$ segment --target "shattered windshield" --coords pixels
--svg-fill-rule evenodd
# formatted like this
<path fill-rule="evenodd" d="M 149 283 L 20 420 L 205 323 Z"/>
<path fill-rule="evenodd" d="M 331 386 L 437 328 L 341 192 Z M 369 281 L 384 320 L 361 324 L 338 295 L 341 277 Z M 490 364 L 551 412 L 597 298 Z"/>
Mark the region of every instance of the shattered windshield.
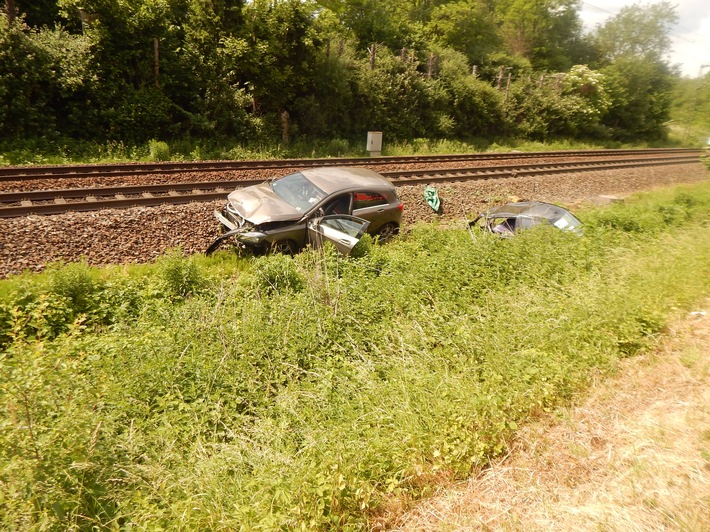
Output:
<path fill-rule="evenodd" d="M 272 181 L 270 185 L 275 194 L 295 208 L 300 212 L 306 212 L 321 201 L 327 194 L 317 187 L 300 172 L 297 172 Z"/>
<path fill-rule="evenodd" d="M 582 229 L 582 224 L 576 217 L 566 210 L 555 205 L 541 203 L 532 206 L 519 218 L 519 228 L 528 228 L 541 223 L 549 223 L 561 230 L 571 231 L 581 235 Z"/>
<path fill-rule="evenodd" d="M 565 213 L 558 217 L 552 218 L 551 217 L 550 221 L 554 226 L 560 229 L 573 232 L 578 234 L 582 234 L 582 225 L 580 221 L 575 217 L 569 213 Z"/>

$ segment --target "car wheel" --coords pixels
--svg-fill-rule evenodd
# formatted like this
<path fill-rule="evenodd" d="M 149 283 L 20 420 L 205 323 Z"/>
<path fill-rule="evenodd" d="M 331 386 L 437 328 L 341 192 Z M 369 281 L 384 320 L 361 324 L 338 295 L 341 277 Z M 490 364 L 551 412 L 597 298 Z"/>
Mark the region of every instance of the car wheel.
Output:
<path fill-rule="evenodd" d="M 396 224 L 391 222 L 386 224 L 379 228 L 375 235 L 379 242 L 387 242 L 391 240 L 395 236 L 399 233 L 399 226 Z"/>
<path fill-rule="evenodd" d="M 270 252 L 275 253 L 287 255 L 291 255 L 295 254 L 297 250 L 297 245 L 291 240 L 286 239 L 273 242 L 270 247 Z"/>

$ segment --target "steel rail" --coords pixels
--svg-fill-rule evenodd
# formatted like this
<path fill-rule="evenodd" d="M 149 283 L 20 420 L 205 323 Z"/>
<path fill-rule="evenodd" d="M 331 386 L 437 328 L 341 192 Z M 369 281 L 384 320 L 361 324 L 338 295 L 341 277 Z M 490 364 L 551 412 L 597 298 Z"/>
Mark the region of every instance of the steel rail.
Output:
<path fill-rule="evenodd" d="M 256 170 L 303 167 L 368 165 L 373 166 L 400 164 L 430 164 L 442 162 L 453 162 L 536 158 L 587 157 L 642 155 L 685 154 L 700 154 L 701 150 L 689 148 L 663 148 L 658 149 L 604 150 L 578 150 L 543 152 L 518 152 L 404 156 L 390 156 L 370 158 L 281 159 L 275 160 L 225 161 L 170 162 L 162 163 L 151 163 L 45 166 L 0 167 L 0 181 L 20 181 L 45 179 L 114 177 L 193 172 L 212 172 Z"/>
<path fill-rule="evenodd" d="M 0 218 L 18 217 L 30 214 L 57 214 L 73 211 L 93 211 L 102 209 L 226 200 L 226 195 L 231 189 L 262 183 L 264 179 L 156 185 L 137 185 L 131 186 L 23 192 L 0 193 Z M 699 161 L 698 157 L 688 155 L 680 157 L 650 158 L 620 161 L 615 159 L 559 163 L 522 164 L 505 167 L 497 166 L 466 168 L 413 170 L 381 173 L 397 186 L 415 185 L 425 183 L 512 178 L 525 176 L 652 166 L 685 164 Z M 45 204 L 34 204 L 33 201 L 52 201 Z"/>
<path fill-rule="evenodd" d="M 226 190 L 262 183 L 264 179 L 255 180 L 230 180 L 205 182 L 173 183 L 153 185 L 128 185 L 113 187 L 87 188 L 76 188 L 60 190 L 48 190 L 13 192 L 0 192 L 0 204 L 13 203 L 25 201 L 52 201 L 60 198 L 65 199 L 79 199 L 89 197 L 103 197 L 154 194 L 169 194 L 175 192 L 190 192 L 202 190 Z M 521 172 L 529 168 L 537 168 L 552 169 L 562 163 L 536 163 L 527 165 L 522 164 L 506 167 L 497 166 L 485 167 L 441 169 L 424 169 L 390 172 L 383 172 L 382 175 L 392 180 L 397 180 L 422 176 L 428 179 L 436 179 L 428 176 L 445 175 L 472 175 L 473 172 L 493 174 L 498 171 L 505 173 L 509 172 L 511 167 L 517 169 Z M 568 162 L 563 164 L 565 169 L 588 165 L 608 165 L 614 163 L 626 164 L 617 160 L 609 160 Z M 653 158 L 653 162 L 660 164 L 665 161 L 678 162 L 689 162 L 695 160 L 695 157 L 680 157 Z"/>

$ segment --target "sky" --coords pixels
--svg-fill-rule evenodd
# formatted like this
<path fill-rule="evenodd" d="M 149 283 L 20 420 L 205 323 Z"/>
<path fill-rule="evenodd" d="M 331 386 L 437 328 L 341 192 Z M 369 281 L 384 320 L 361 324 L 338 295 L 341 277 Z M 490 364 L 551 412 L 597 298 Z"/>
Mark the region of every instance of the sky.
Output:
<path fill-rule="evenodd" d="M 702 65 L 707 65 L 701 69 L 703 74 L 710 72 L 710 0 L 670 0 L 671 4 L 675 5 L 678 18 L 678 23 L 670 29 L 670 34 L 673 50 L 669 57 L 670 63 L 679 65 L 682 76 L 695 78 L 699 75 Z M 591 30 L 603 23 L 610 17 L 617 14 L 624 7 L 634 5 L 649 5 L 660 3 L 660 0 L 591 0 L 587 2 L 582 2 L 581 17 L 586 29 Z"/>

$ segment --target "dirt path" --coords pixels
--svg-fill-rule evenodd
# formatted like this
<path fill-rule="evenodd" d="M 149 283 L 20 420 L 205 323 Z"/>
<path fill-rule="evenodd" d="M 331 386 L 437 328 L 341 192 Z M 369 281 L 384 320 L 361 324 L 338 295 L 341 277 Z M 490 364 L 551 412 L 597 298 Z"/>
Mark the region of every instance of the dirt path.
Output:
<path fill-rule="evenodd" d="M 398 521 L 397 531 L 519 530 L 530 531 L 568 530 L 607 531 L 710 531 L 710 300 L 706 300 L 702 310 L 689 315 L 674 326 L 652 354 L 622 361 L 617 374 L 596 384 L 587 398 L 577 406 L 565 409 L 524 429 L 505 457 L 470 481 L 443 489 L 436 497 L 421 503 Z"/>

